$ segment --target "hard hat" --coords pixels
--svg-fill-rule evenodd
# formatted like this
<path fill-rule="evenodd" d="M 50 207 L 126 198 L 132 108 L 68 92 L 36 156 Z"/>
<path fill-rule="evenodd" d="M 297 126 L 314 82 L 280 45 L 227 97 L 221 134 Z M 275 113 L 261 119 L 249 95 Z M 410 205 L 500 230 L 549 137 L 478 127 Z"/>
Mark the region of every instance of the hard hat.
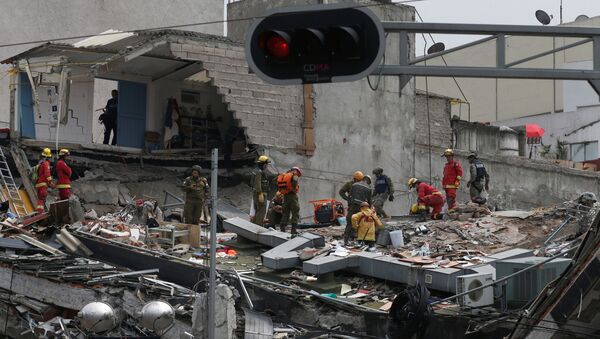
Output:
<path fill-rule="evenodd" d="M 364 176 L 364 174 L 360 171 L 356 171 L 355 173 L 354 171 L 353 178 L 356 182 L 357 181 L 363 180 Z"/>
<path fill-rule="evenodd" d="M 60 149 L 59 154 L 59 156 L 69 155 L 70 153 L 68 149 Z"/>
<path fill-rule="evenodd" d="M 407 183 L 408 187 L 410 188 L 414 187 L 417 182 L 419 181 L 418 179 L 413 177 L 414 178 L 410 178 Z"/>
<path fill-rule="evenodd" d="M 192 166 L 191 171 L 198 171 L 198 173 L 200 173 L 202 169 L 201 166 L 197 165 L 193 165 L 195 166 Z"/>
<path fill-rule="evenodd" d="M 379 168 L 375 168 L 372 173 L 375 175 L 379 175 L 383 174 L 383 169 L 378 167 Z"/>
<path fill-rule="evenodd" d="M 369 184 L 372 183 L 372 179 L 370 175 L 366 175 L 365 174 L 364 179 L 368 179 L 364 181 L 367 181 Z"/>
<path fill-rule="evenodd" d="M 269 156 L 264 155 L 262 155 L 258 157 L 257 162 L 258 163 L 260 164 L 269 163 L 270 161 L 268 157 Z"/>
<path fill-rule="evenodd" d="M 453 149 L 449 149 L 451 148 L 447 149 L 446 149 L 442 155 L 442 157 L 445 156 L 454 156 L 454 152 Z"/>
<path fill-rule="evenodd" d="M 412 204 L 410 210 L 411 214 L 417 214 L 419 210 L 418 205 L 419 204 L 416 203 Z"/>
<path fill-rule="evenodd" d="M 50 149 L 48 148 L 44 148 L 41 154 L 44 157 L 48 158 L 52 157 L 52 153 Z"/>
<path fill-rule="evenodd" d="M 302 173 L 299 167 L 292 167 L 291 170 L 296 171 L 298 176 L 302 176 Z"/>
<path fill-rule="evenodd" d="M 369 203 L 367 202 L 362 202 L 360 206 L 363 207 L 368 207 L 366 208 L 370 207 Z"/>
<path fill-rule="evenodd" d="M 475 152 L 471 152 L 468 156 L 467 158 L 475 158 L 473 159 L 477 158 L 477 154 Z"/>

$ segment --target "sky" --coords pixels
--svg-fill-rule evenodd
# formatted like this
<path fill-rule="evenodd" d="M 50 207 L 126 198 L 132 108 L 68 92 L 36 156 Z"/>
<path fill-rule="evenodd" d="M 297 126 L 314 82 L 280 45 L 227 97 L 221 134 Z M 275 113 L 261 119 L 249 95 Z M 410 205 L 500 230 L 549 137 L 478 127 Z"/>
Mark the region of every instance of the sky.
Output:
<path fill-rule="evenodd" d="M 458 23 L 501 24 L 534 25 L 540 25 L 535 16 L 535 11 L 541 9 L 554 17 L 549 25 L 556 25 L 560 23 L 560 0 L 426 0 L 410 2 L 406 4 L 415 7 L 425 22 Z M 600 16 L 600 0 L 563 0 L 563 22 L 571 22 L 579 15 L 584 14 L 591 17 Z M 447 35 L 433 35 L 436 42 L 444 42 L 447 49 L 482 37 L 483 36 Z M 424 43 L 422 37 L 417 40 L 417 55 L 423 55 Z M 427 47 L 432 45 L 431 39 L 427 36 Z M 419 21 L 418 15 L 415 20 Z"/>

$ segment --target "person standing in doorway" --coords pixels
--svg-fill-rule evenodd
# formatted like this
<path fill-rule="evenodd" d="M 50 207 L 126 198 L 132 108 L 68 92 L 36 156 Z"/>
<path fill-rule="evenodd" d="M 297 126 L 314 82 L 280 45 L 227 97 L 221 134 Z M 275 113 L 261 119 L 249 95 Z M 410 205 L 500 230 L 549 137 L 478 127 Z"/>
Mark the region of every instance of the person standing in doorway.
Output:
<path fill-rule="evenodd" d="M 59 191 L 59 197 L 62 201 L 70 198 L 71 192 L 71 180 L 72 170 L 66 162 L 67 158 L 70 154 L 69 149 L 61 149 L 59 152 L 59 159 L 56 165 L 56 169 L 58 180 L 56 187 Z"/>
<path fill-rule="evenodd" d="M 447 161 L 444 168 L 443 174 L 442 185 L 446 193 L 446 200 L 448 207 L 448 211 L 451 212 L 456 209 L 456 192 L 460 185 L 463 173 L 462 167 L 458 161 L 454 160 L 454 151 L 451 149 L 446 149 L 442 156 L 446 158 Z"/>
<path fill-rule="evenodd" d="M 186 194 L 184 209 L 184 222 L 188 224 L 198 224 L 204 209 L 204 205 L 206 200 L 209 195 L 209 185 L 207 179 L 201 176 L 201 167 L 197 165 L 193 165 L 191 172 L 191 175 L 184 180 L 183 184 L 183 188 Z"/>
<path fill-rule="evenodd" d="M 103 114 L 99 118 L 100 122 L 104 124 L 105 127 L 103 144 L 109 144 L 110 136 L 112 131 L 113 135 L 111 145 L 116 145 L 117 139 L 117 126 L 118 104 L 118 90 L 114 89 L 111 93 L 112 98 L 108 100 Z"/>

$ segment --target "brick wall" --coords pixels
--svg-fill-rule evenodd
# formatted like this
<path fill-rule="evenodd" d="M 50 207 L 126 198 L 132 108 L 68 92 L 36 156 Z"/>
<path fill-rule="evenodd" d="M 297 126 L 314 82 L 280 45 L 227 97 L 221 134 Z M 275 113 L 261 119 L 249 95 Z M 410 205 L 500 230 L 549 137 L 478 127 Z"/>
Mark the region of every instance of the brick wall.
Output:
<path fill-rule="evenodd" d="M 429 94 L 429 119 L 431 131 L 431 145 L 445 148 L 452 147 L 452 129 L 450 120 L 451 116 L 451 110 L 449 98 L 436 96 Z M 424 92 L 417 92 L 415 100 L 415 132 L 416 130 L 415 143 L 423 145 L 428 145 L 428 137 L 427 98 Z"/>
<path fill-rule="evenodd" d="M 218 92 L 222 97 L 239 126 L 244 128 L 250 143 L 287 149 L 295 148 L 302 140 L 303 99 L 301 86 L 276 86 L 265 83 L 254 74 L 249 74 L 249 69 L 246 62 L 244 49 L 242 45 L 236 43 L 217 40 L 211 41 L 201 41 L 179 37 L 175 42 L 171 42 L 170 46 L 174 55 L 182 59 L 201 61 Z"/>

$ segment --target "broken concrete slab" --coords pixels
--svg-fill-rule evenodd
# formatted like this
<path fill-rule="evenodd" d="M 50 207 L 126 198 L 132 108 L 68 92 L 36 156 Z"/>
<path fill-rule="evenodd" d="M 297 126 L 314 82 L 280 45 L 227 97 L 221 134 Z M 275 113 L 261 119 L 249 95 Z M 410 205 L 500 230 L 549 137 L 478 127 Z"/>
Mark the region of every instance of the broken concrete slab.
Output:
<path fill-rule="evenodd" d="M 290 239 L 290 234 L 288 233 L 273 230 L 265 232 L 258 234 L 258 243 L 271 247 L 276 247 L 286 242 Z"/>
<path fill-rule="evenodd" d="M 120 182 L 116 181 L 89 181 L 78 183 L 73 188 L 73 193 L 77 195 L 84 203 L 92 203 L 104 205 L 117 205 L 119 201 L 119 188 Z"/>
<path fill-rule="evenodd" d="M 317 275 L 325 274 L 358 266 L 358 260 L 350 260 L 350 257 L 326 256 L 317 258 L 316 258 L 303 262 L 303 271 L 310 274 Z M 352 267 L 351 264 L 356 264 Z"/>
<path fill-rule="evenodd" d="M 239 217 L 233 217 L 235 218 L 230 218 L 223 221 L 223 226 L 226 231 L 235 233 L 242 237 L 255 242 L 259 242 L 258 234 L 269 232 L 269 230 L 265 228 L 243 219 Z"/>
<path fill-rule="evenodd" d="M 301 262 L 299 258 L 299 254 L 295 251 L 308 247 L 312 247 L 316 248 L 324 246 L 324 238 L 321 236 L 309 233 L 304 233 L 262 254 L 263 265 L 268 268 L 275 269 L 279 269 L 290 268 L 298 266 Z"/>

